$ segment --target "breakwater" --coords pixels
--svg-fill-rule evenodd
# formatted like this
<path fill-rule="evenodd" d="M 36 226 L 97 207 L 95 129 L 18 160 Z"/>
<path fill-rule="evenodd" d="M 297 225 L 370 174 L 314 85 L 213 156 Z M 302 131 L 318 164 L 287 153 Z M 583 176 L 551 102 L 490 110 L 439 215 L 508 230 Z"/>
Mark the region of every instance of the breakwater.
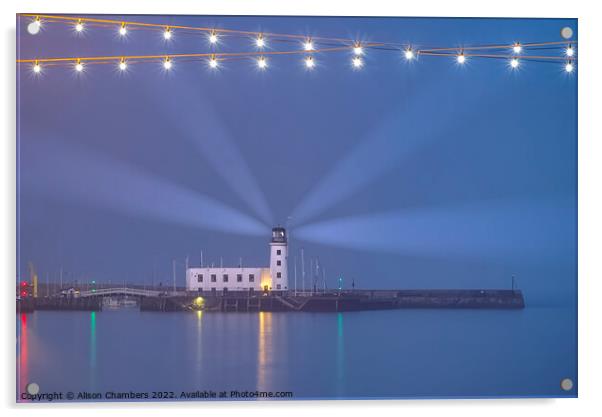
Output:
<path fill-rule="evenodd" d="M 311 312 L 329 312 L 419 308 L 424 309 L 520 309 L 526 307 L 521 290 L 453 290 L 439 289 L 437 290 L 365 290 L 318 292 L 314 293 L 274 292 L 218 292 L 200 293 L 192 292 L 175 295 L 166 294 L 135 297 L 141 311 L 157 311 L 166 312 L 203 310 L 208 311 L 238 312 L 261 311 L 283 312 L 288 311 Z M 29 298 L 17 301 L 17 311 L 28 312 L 36 310 L 74 310 L 101 311 L 103 307 L 103 297 L 99 295 L 86 297 L 55 297 Z"/>
<path fill-rule="evenodd" d="M 154 311 L 178 311 L 202 309 L 208 311 L 241 312 L 250 311 L 275 311 L 331 312 L 415 308 L 520 309 L 526 307 L 521 290 L 355 290 L 357 291 L 321 293 L 295 295 L 289 292 L 254 293 L 242 292 L 195 294 L 185 297 L 162 298 L 158 297 L 146 298 L 141 301 L 141 310 Z"/>

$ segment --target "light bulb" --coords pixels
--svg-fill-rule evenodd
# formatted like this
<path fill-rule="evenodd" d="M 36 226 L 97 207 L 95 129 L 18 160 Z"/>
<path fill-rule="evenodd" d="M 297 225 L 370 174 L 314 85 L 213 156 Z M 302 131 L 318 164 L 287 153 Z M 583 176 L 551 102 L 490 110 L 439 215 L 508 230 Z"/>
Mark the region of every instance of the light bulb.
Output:
<path fill-rule="evenodd" d="M 571 57 L 575 56 L 574 55 L 574 50 L 572 46 L 569 46 L 566 50 L 565 52 L 566 56 Z"/>
<path fill-rule="evenodd" d="M 566 64 L 565 69 L 565 70 L 567 73 L 571 73 L 574 69 L 574 68 L 573 64 L 569 62 L 569 63 Z"/>
<path fill-rule="evenodd" d="M 265 45 L 265 41 L 262 35 L 259 35 L 256 40 L 256 46 L 259 48 L 263 48 Z"/>

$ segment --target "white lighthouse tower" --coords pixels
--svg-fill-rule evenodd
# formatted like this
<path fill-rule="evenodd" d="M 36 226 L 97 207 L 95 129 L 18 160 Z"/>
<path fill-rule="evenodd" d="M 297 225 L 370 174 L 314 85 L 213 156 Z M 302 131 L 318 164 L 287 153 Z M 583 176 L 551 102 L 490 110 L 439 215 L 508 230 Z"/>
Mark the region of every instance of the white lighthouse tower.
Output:
<path fill-rule="evenodd" d="M 272 288 L 270 289 L 277 291 L 283 291 L 288 290 L 288 269 L 287 265 L 288 255 L 288 251 L 286 229 L 282 227 L 274 227 L 272 230 L 272 238 L 270 244 L 270 271 Z"/>

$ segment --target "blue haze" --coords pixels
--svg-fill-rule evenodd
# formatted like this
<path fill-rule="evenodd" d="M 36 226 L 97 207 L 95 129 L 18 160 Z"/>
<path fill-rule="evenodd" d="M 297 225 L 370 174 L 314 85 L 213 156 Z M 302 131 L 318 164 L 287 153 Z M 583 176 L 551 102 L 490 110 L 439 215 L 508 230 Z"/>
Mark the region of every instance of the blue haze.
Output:
<path fill-rule="evenodd" d="M 420 364 L 433 389 L 415 390 L 389 375 L 397 394 L 446 395 L 558 395 L 558 377 L 576 377 L 577 197 L 577 73 L 565 74 L 561 64 L 525 62 L 514 72 L 505 60 L 469 60 L 462 68 L 451 59 L 423 57 L 407 64 L 399 52 L 368 50 L 362 71 L 351 70 L 349 53 L 316 56 L 317 69 L 307 73 L 300 57 L 270 57 L 268 70 L 260 73 L 250 60 L 224 62 L 219 72 L 211 73 L 204 63 L 174 61 L 174 69 L 166 74 L 160 63 L 130 64 L 126 75 L 109 65 L 88 65 L 81 77 L 69 68 L 45 67 L 41 77 L 34 77 L 27 65 L 18 68 L 19 221 L 19 270 L 25 279 L 27 262 L 32 260 L 42 279 L 56 282 L 62 266 L 65 281 L 171 282 L 171 259 L 178 259 L 178 282 L 183 285 L 183 259 L 187 254 L 195 265 L 203 249 L 205 262 L 237 265 L 240 256 L 247 265 L 267 265 L 269 229 L 275 223 L 291 225 L 290 272 L 302 246 L 307 258 L 319 258 L 331 288 L 341 276 L 345 287 L 376 288 L 510 288 L 512 275 L 524 293 L 528 309 L 523 312 L 443 312 L 384 313 L 382 327 L 399 329 L 399 319 L 412 329 L 407 337 L 398 333 L 385 353 L 353 333 L 371 327 L 354 321 L 378 323 L 380 315 L 350 315 L 348 366 L 370 354 L 374 373 L 408 365 L 413 378 L 420 377 Z M 577 32 L 576 19 L 505 19 L 190 17 L 136 16 L 127 19 L 176 24 L 392 41 L 430 47 L 560 40 L 560 28 L 570 26 Z M 157 32 L 132 31 L 125 42 L 109 29 L 89 28 L 81 39 L 63 25 L 46 23 L 42 35 L 29 36 L 23 23 L 18 28 L 20 57 L 181 53 L 207 49 L 203 38 L 176 33 L 167 45 Z M 494 368 L 472 369 L 466 384 L 453 391 L 449 383 L 475 353 Z M 357 380 L 361 368 L 344 368 L 350 385 L 340 393 L 348 397 L 370 392 L 370 382 Z M 223 50 L 251 49 L 252 39 L 223 39 Z M 333 332 L 334 317 L 316 319 L 316 338 Z M 339 395 L 331 379 L 319 383 L 328 397 Z M 305 325 L 294 318 L 280 318 L 283 327 Z M 507 361 L 510 355 L 518 379 L 512 381 Z M 290 383 L 311 390 L 309 379 Z M 428 363 L 425 346 L 434 346 Z M 325 351 L 319 360 L 336 357 Z M 393 360 L 391 367 L 375 358 Z M 290 350 L 296 340 L 285 338 Z M 300 358 L 295 349 L 288 358 Z M 449 373 L 440 368 L 451 363 Z M 335 349 L 329 341 L 323 349 Z"/>

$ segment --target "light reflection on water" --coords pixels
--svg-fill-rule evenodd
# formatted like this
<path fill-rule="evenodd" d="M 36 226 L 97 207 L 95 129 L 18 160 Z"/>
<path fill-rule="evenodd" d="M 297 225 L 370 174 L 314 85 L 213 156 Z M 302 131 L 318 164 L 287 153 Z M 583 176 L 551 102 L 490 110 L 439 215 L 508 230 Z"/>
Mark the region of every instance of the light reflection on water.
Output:
<path fill-rule="evenodd" d="M 258 349 L 257 385 L 257 390 L 266 390 L 266 377 L 268 362 L 268 357 L 271 352 L 271 342 L 272 330 L 271 326 L 272 318 L 272 313 L 267 312 L 258 312 L 259 322 Z"/>
<path fill-rule="evenodd" d="M 196 323 L 197 323 L 196 330 L 196 343 L 195 350 L 196 354 L 195 367 L 197 374 L 196 382 L 199 383 L 200 381 L 200 377 L 202 370 L 202 329 L 203 311 L 200 310 L 195 313 L 197 318 Z"/>
<path fill-rule="evenodd" d="M 337 379 L 337 394 L 340 396 L 344 396 L 345 392 L 344 393 L 345 375 L 344 371 L 345 357 L 345 350 L 344 331 L 343 327 L 344 313 L 338 313 L 337 316 Z"/>
<path fill-rule="evenodd" d="M 96 312 L 90 312 L 90 349 L 89 347 L 90 355 L 90 386 L 94 391 L 96 383 L 96 352 L 97 348 L 96 337 Z"/>
<path fill-rule="evenodd" d="M 424 396 L 454 396 L 539 395 L 574 396 L 576 391 L 565 393 L 559 389 L 559 380 L 568 377 L 576 381 L 576 324 L 569 308 L 528 308 L 522 311 L 435 310 L 403 310 L 336 313 L 216 313 L 212 312 L 166 313 L 141 312 L 133 309 L 97 312 L 62 312 L 44 311 L 18 315 L 17 323 L 22 333 L 18 345 L 19 389 L 23 390 L 29 381 L 39 383 L 41 391 L 164 391 L 226 390 L 293 391 L 295 398 L 382 398 Z"/>
<path fill-rule="evenodd" d="M 26 386 L 29 382 L 28 365 L 28 329 L 27 322 L 28 314 L 22 313 L 18 317 L 19 322 L 17 326 L 18 341 L 17 348 L 17 379 L 19 392 L 23 392 L 26 390 Z"/>

